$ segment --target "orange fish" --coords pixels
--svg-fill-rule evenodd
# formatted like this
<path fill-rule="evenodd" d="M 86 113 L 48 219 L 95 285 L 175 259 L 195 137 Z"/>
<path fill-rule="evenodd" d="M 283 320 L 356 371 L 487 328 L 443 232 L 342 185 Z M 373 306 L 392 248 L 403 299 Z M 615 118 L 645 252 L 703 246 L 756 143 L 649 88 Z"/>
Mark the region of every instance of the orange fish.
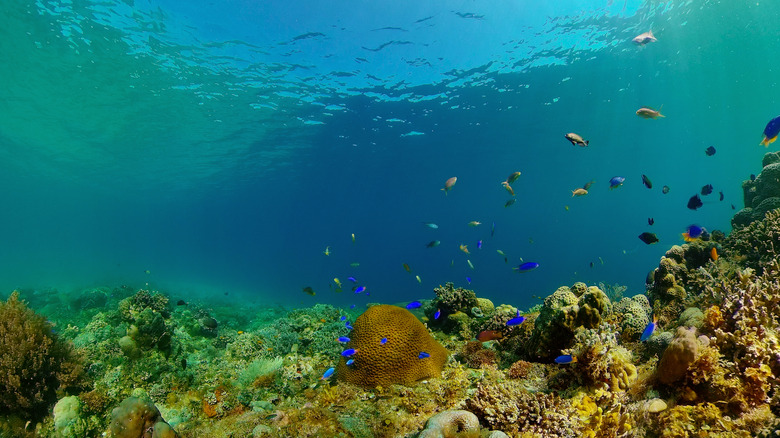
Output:
<path fill-rule="evenodd" d="M 479 333 L 476 338 L 480 342 L 485 342 L 495 340 L 499 340 L 503 338 L 503 334 L 499 331 L 493 330 L 486 330 Z"/>
<path fill-rule="evenodd" d="M 717 252 L 716 247 L 713 247 L 710 252 L 710 256 L 713 261 L 717 261 L 719 257 Z"/>
<path fill-rule="evenodd" d="M 467 254 L 471 254 L 470 253 L 468 249 L 467 245 L 461 244 L 459 246 L 460 250 Z"/>

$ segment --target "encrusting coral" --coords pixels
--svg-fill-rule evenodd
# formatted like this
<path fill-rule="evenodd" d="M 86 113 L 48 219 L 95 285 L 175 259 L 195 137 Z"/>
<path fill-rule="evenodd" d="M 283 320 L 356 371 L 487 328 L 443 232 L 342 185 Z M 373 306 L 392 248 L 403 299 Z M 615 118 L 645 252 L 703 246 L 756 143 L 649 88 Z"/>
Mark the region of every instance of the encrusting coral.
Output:
<path fill-rule="evenodd" d="M 426 327 L 409 311 L 400 307 L 389 305 L 377 305 L 369 308 L 355 320 L 347 348 L 355 349 L 353 365 L 346 365 L 347 357 L 342 357 L 337 368 L 337 379 L 364 387 L 387 386 L 391 384 L 400 384 L 409 385 L 423 379 L 439 376 L 447 359 L 448 353 L 429 333 Z"/>

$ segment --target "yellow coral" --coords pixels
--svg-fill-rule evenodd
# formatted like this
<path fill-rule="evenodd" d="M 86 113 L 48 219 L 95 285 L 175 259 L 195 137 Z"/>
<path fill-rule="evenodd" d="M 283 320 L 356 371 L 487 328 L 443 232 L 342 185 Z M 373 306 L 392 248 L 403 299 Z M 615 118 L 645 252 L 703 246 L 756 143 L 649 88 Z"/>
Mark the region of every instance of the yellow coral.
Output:
<path fill-rule="evenodd" d="M 347 358 L 341 358 L 337 368 L 337 376 L 341 380 L 364 387 L 388 386 L 392 384 L 400 384 L 409 385 L 423 379 L 439 376 L 447 359 L 448 351 L 429 335 L 427 328 L 407 310 L 396 306 L 386 305 L 377 305 L 366 310 L 354 323 L 348 348 L 354 348 L 357 352 L 352 356 L 354 363 L 348 366 L 346 362 Z M 421 352 L 427 353 L 429 357 L 420 357 Z M 382 338 L 387 338 L 386 342 L 382 344 Z"/>

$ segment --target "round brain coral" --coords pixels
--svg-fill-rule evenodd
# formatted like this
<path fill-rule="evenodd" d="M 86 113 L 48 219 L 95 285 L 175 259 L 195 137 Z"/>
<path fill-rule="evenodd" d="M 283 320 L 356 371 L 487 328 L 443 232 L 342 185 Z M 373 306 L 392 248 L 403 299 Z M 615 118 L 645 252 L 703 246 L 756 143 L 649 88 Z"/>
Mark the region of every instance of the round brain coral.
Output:
<path fill-rule="evenodd" d="M 409 311 L 400 307 L 389 305 L 379 305 L 368 308 L 354 323 L 350 341 L 345 348 L 353 348 L 357 351 L 351 357 L 355 362 L 346 366 L 347 357 L 342 357 L 337 367 L 337 375 L 340 380 L 364 387 L 387 386 L 391 384 L 409 385 L 423 379 L 439 376 L 447 359 L 448 351 L 437 342 L 429 333 L 426 327 Z M 421 353 L 427 353 L 429 357 L 421 357 Z M 386 342 L 382 344 L 382 338 L 387 338 Z"/>

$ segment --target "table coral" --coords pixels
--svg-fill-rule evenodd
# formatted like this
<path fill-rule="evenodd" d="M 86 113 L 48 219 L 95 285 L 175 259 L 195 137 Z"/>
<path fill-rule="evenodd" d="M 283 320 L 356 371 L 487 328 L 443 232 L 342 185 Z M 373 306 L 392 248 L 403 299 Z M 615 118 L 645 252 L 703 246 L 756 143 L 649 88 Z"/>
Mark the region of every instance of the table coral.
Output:
<path fill-rule="evenodd" d="M 420 380 L 439 376 L 447 359 L 448 353 L 429 333 L 426 327 L 409 311 L 400 307 L 388 305 L 378 305 L 369 308 L 355 320 L 347 348 L 354 348 L 356 352 L 352 357 L 355 363 L 346 366 L 346 358 L 342 357 L 337 368 L 337 375 L 340 380 L 365 387 L 387 386 L 393 384 L 410 385 Z M 427 353 L 430 357 L 420 357 L 421 352 Z M 379 341 L 387 337 L 387 342 L 383 344 Z"/>

